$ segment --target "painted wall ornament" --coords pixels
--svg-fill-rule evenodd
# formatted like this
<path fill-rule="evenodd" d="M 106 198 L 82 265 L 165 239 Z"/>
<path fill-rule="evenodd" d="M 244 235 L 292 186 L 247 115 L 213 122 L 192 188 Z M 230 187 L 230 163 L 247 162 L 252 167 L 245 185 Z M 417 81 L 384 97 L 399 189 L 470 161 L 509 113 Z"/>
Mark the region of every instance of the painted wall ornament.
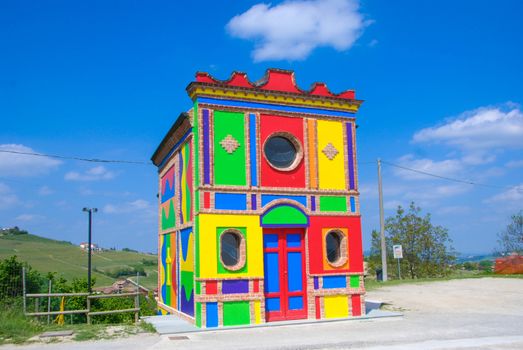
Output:
<path fill-rule="evenodd" d="M 316 83 L 307 91 L 296 86 L 294 72 L 270 68 L 263 79 L 252 83 L 245 73 L 234 72 L 228 80 L 220 80 L 200 71 L 186 89 L 194 107 L 178 117 L 152 156 L 152 161 L 158 167 L 159 203 L 158 246 L 159 256 L 158 304 L 160 314 L 176 314 L 203 328 L 256 324 L 282 320 L 358 317 L 364 314 L 363 262 L 356 159 L 355 118 L 362 101 L 355 98 L 355 92 L 351 89 L 338 94 L 331 92 L 324 83 Z"/>

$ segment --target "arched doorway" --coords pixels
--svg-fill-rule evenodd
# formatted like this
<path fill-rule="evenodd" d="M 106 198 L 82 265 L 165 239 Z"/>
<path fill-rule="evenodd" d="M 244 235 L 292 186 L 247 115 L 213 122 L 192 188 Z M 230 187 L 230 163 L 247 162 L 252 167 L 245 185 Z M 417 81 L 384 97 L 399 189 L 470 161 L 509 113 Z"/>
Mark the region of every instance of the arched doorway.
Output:
<path fill-rule="evenodd" d="M 307 295 L 305 234 L 305 230 L 309 223 L 308 217 L 302 209 L 295 205 L 286 203 L 276 205 L 268 209 L 261 217 L 261 224 L 263 228 L 264 238 L 264 285 L 266 321 L 274 321 L 307 318 Z"/>

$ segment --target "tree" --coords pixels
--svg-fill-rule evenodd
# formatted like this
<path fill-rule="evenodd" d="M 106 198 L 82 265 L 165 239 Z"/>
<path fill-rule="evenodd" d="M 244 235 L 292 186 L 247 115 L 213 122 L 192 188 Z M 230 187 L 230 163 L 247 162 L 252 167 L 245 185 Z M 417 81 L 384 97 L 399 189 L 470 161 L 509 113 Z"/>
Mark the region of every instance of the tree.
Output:
<path fill-rule="evenodd" d="M 421 209 L 412 202 L 407 212 L 399 205 L 395 216 L 387 218 L 385 223 L 387 250 L 387 265 L 389 274 L 393 276 L 397 273 L 396 268 L 397 263 L 393 257 L 392 246 L 398 244 L 402 245 L 403 251 L 403 257 L 400 261 L 402 271 L 406 272 L 411 278 L 433 277 L 447 275 L 450 271 L 450 267 L 455 259 L 455 252 L 447 229 L 440 226 L 436 226 L 431 223 L 431 217 L 428 213 L 422 218 Z M 372 231 L 372 245 L 370 255 L 370 265 L 376 267 L 380 264 L 381 259 L 380 234 L 376 231 Z"/>
<path fill-rule="evenodd" d="M 500 247 L 500 253 L 507 254 L 514 253 L 523 254 L 523 210 L 520 210 L 519 213 L 515 214 L 511 216 L 511 222 L 507 226 L 504 231 L 498 233 L 498 243 Z"/>
<path fill-rule="evenodd" d="M 15 255 L 0 261 L 0 300 L 10 297 L 17 297 L 23 294 L 22 270 L 24 266 L 26 269 L 26 289 L 27 293 L 31 293 L 40 292 L 44 282 L 44 280 L 40 274 L 31 268 L 31 266 L 24 262 L 19 261 Z"/>

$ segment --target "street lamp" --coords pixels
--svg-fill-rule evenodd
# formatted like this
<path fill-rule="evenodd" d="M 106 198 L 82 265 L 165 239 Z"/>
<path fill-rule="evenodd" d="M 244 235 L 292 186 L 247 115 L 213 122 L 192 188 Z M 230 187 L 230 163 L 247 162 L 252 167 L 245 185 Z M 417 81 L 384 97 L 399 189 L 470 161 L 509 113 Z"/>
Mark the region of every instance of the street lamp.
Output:
<path fill-rule="evenodd" d="M 88 212 L 88 282 L 88 292 L 90 293 L 92 292 L 91 287 L 91 263 L 92 247 L 91 249 L 92 241 L 92 213 L 95 213 L 99 210 L 96 208 L 88 208 L 84 207 L 83 210 L 84 212 Z"/>

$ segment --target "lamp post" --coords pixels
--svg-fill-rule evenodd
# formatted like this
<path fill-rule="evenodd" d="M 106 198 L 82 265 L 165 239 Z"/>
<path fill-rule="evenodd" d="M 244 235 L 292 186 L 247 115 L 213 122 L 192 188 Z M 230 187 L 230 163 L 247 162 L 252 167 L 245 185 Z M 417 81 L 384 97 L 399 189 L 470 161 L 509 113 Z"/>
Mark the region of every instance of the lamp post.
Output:
<path fill-rule="evenodd" d="M 91 248 L 92 242 L 92 213 L 96 213 L 98 209 L 96 208 L 88 208 L 84 207 L 83 210 L 84 212 L 88 212 L 88 282 L 87 280 L 88 286 L 88 292 L 91 293 L 91 264 L 92 246 Z"/>

